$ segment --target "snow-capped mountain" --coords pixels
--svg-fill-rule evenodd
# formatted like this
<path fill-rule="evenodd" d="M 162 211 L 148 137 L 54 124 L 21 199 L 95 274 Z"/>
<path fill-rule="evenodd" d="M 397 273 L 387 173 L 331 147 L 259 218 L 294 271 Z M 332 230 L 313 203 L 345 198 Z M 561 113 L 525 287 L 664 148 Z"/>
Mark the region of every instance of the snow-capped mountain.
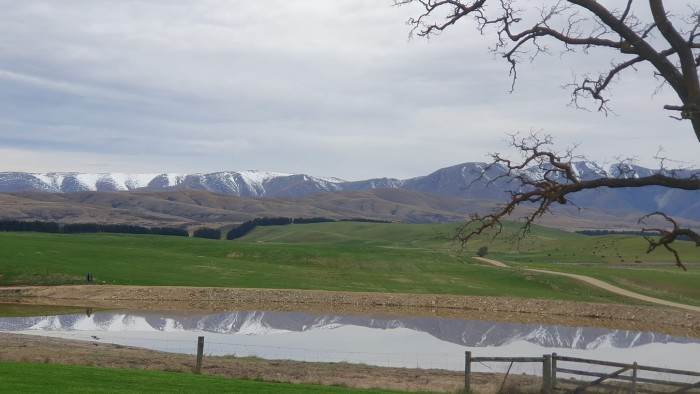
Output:
<path fill-rule="evenodd" d="M 361 191 L 387 188 L 392 189 L 405 189 L 427 193 L 465 198 L 499 198 L 503 196 L 503 182 L 488 185 L 488 181 L 503 173 L 502 167 L 495 167 L 482 179 L 477 181 L 485 165 L 484 163 L 465 163 L 438 170 L 428 175 L 403 180 L 385 177 L 358 181 L 347 181 L 337 178 L 318 177 L 302 174 L 292 174 L 262 171 L 234 171 L 199 174 L 171 173 L 130 174 L 120 173 L 68 173 L 58 172 L 46 173 L 0 172 L 0 192 L 38 191 L 51 193 L 134 191 L 201 190 L 244 197 L 300 197 L 318 193 L 346 191 Z"/>
<path fill-rule="evenodd" d="M 114 191 L 157 190 L 178 190 L 187 189 L 202 190 L 247 197 L 261 197 L 279 195 L 297 196 L 322 191 L 331 192 L 340 190 L 337 185 L 343 181 L 332 178 L 321 178 L 309 176 L 260 171 L 237 171 L 202 174 L 167 173 L 136 174 L 114 173 L 39 173 L 5 172 L 0 173 L 0 192 L 39 191 L 58 193 L 89 191 L 108 192 Z"/>
<path fill-rule="evenodd" d="M 321 192 L 355 191 L 385 188 L 400 188 L 434 194 L 470 198 L 488 198 L 499 197 L 508 186 L 504 180 L 492 181 L 505 173 L 505 167 L 493 166 L 488 172 L 484 172 L 485 163 L 464 163 L 440 169 L 428 175 L 403 180 L 385 177 L 358 181 L 345 181 L 339 178 L 317 177 L 304 174 L 293 174 L 263 171 L 232 171 L 209 173 L 142 173 L 138 174 L 116 173 L 74 173 L 58 172 L 46 173 L 0 172 L 0 192 L 39 191 L 58 193 L 89 191 L 132 191 L 181 190 L 186 189 L 203 190 L 246 197 L 299 197 Z M 654 170 L 638 166 L 626 166 L 624 171 L 617 165 L 604 169 L 593 162 L 572 162 L 575 174 L 582 179 L 593 179 L 605 176 L 616 177 L 639 177 L 654 174 Z M 530 168 L 523 171 L 531 177 L 543 176 L 540 169 Z M 699 171 L 676 170 L 675 174 L 680 177 L 686 177 Z"/>
<path fill-rule="evenodd" d="M 507 192 L 517 186 L 500 177 L 506 170 L 501 166 L 493 166 L 484 173 L 485 163 L 464 163 L 440 169 L 428 175 L 401 180 L 387 177 L 356 181 L 346 181 L 336 178 L 317 177 L 303 174 L 291 174 L 261 171 L 234 171 L 199 174 L 174 173 L 146 174 L 107 173 L 103 174 L 73 173 L 48 173 L 0 172 L 0 192 L 40 192 L 61 193 L 86 192 L 155 191 L 199 190 L 250 198 L 299 198 L 321 193 L 352 192 L 385 189 L 403 190 L 464 199 L 506 201 L 508 197 Z M 646 213 L 661 210 L 669 214 L 700 221 L 700 191 L 688 191 L 652 186 L 641 188 L 588 190 L 575 194 L 571 199 L 577 206 L 600 209 L 638 211 Z M 615 165 L 605 169 L 595 163 L 582 161 L 573 163 L 574 174 L 581 179 L 592 179 L 604 176 L 615 177 L 640 177 L 656 173 L 651 169 L 630 165 L 625 168 Z M 696 170 L 677 170 L 673 173 L 679 177 L 687 177 L 700 172 Z M 523 171 L 530 177 L 543 176 L 542 170 L 530 168 Z"/>

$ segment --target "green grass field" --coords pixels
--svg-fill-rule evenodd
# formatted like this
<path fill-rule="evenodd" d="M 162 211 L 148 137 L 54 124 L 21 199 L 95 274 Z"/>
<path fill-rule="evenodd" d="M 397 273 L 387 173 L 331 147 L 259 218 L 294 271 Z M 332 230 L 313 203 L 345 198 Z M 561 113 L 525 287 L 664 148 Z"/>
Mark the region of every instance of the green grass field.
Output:
<path fill-rule="evenodd" d="M 83 283 L 87 273 L 92 272 L 97 283 L 129 285 L 164 285 L 307 289 L 530 297 L 599 302 L 634 302 L 592 288 L 567 278 L 525 272 L 522 268 L 533 267 L 591 275 L 649 295 L 694 304 L 700 304 L 699 269 L 682 272 L 672 264 L 672 255 L 661 250 L 647 256 L 644 238 L 628 236 L 604 236 L 592 237 L 539 227 L 516 247 L 505 240 L 517 228 L 510 223 L 504 230 L 506 236 L 493 241 L 485 239 L 475 241 L 465 252 L 448 240 L 455 230 L 456 224 L 426 225 L 338 222 L 266 227 L 260 227 L 237 241 L 225 241 L 159 236 L 112 234 L 82 234 L 0 233 L 0 285 Z M 489 257 L 509 263 L 514 269 L 497 269 L 472 259 L 475 250 L 481 245 L 489 245 Z M 679 242 L 679 250 L 687 262 L 700 261 L 700 250 L 687 242 Z M 665 264 L 634 264 L 633 261 L 660 262 Z"/>
<path fill-rule="evenodd" d="M 138 370 L 130 370 L 49 364 L 0 362 L 0 386 L 5 393 L 48 393 L 52 392 L 73 393 L 252 393 L 295 393 L 367 394 L 376 393 L 399 393 L 394 391 L 353 389 L 340 387 L 291 384 L 243 380 L 169 372 L 161 372 Z"/>
<path fill-rule="evenodd" d="M 57 315 L 66 314 L 85 313 L 85 307 L 58 306 L 33 305 L 6 303 L 0 303 L 0 318 L 5 317 L 27 317 L 49 315 Z"/>

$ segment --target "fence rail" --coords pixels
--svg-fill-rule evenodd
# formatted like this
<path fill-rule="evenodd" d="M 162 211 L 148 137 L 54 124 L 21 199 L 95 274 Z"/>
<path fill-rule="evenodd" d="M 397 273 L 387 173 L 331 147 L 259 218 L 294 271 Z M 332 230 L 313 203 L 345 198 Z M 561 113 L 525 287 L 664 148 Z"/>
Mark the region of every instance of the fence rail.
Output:
<path fill-rule="evenodd" d="M 651 393 L 662 392 L 689 393 L 693 392 L 700 393 L 700 372 L 639 365 L 635 362 L 631 364 L 598 360 L 561 356 L 555 354 L 546 354 L 541 357 L 472 357 L 471 351 L 465 351 L 465 392 L 471 392 L 471 379 L 472 363 L 496 362 L 504 363 L 532 363 L 542 363 L 542 393 L 549 394 L 556 392 L 577 393 L 583 393 L 589 389 L 608 388 L 620 392 L 638 393 L 647 392 Z M 579 367 L 563 368 L 559 366 L 560 362 L 591 365 L 612 368 L 616 370 L 600 371 L 583 370 Z M 562 383 L 558 374 L 598 378 L 593 380 L 577 380 L 567 379 Z M 655 377 L 644 377 L 639 375 L 645 372 L 655 373 Z M 672 375 L 677 379 L 660 379 L 662 375 Z M 682 376 L 686 382 L 677 380 Z M 507 377 L 510 367 L 504 377 L 504 382 Z M 691 382 L 686 381 L 695 379 Z"/>

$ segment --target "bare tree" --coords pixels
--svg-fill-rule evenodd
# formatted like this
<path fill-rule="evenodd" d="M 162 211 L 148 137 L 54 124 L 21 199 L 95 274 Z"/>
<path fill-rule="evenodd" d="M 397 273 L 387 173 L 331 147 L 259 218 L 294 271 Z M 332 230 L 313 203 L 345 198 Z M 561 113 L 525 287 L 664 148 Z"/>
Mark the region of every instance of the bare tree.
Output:
<path fill-rule="evenodd" d="M 492 162 L 481 170 L 482 176 L 476 179 L 483 179 L 485 174 L 494 174 L 494 169 L 502 171 L 501 175 L 489 178 L 489 183 L 505 180 L 516 187 L 510 192 L 510 200 L 490 214 L 485 215 L 473 214 L 470 221 L 458 229 L 456 239 L 464 244 L 471 239 L 493 229 L 492 235 L 499 235 L 501 227 L 501 220 L 511 215 L 517 207 L 524 206 L 528 208 L 522 217 L 523 225 L 517 236 L 523 236 L 538 218 L 550 212 L 553 205 L 572 203 L 570 196 L 584 190 L 603 188 L 637 188 L 651 186 L 660 186 L 682 190 L 700 190 L 700 171 L 685 177 L 678 176 L 678 171 L 665 168 L 665 158 L 658 158 L 660 168 L 650 175 L 640 176 L 636 173 L 631 159 L 623 160 L 613 167 L 613 173 L 598 167 L 595 172 L 600 176 L 593 179 L 583 179 L 574 168 L 574 161 L 586 159 L 575 155 L 571 149 L 561 153 L 553 152 L 551 148 L 553 144 L 551 136 L 532 133 L 522 138 L 516 134 L 510 136 L 509 144 L 518 150 L 520 156 L 516 161 L 498 153 L 491 154 Z M 677 266 L 685 269 L 677 252 L 670 245 L 679 237 L 688 237 L 700 247 L 700 235 L 689 228 L 681 228 L 675 220 L 660 212 L 655 212 L 640 218 L 639 223 L 644 224 L 645 220 L 655 217 L 662 217 L 667 222 L 673 225 L 673 229 L 647 228 L 642 231 L 654 231 L 660 234 L 660 239 L 647 238 L 649 245 L 648 252 L 652 252 L 659 246 L 663 246 L 675 255 Z"/>
<path fill-rule="evenodd" d="M 666 11 L 663 0 L 633 1 L 608 1 L 620 8 L 610 8 L 595 0 L 550 1 L 550 5 L 534 9 L 530 1 L 506 0 L 393 0 L 396 5 L 420 4 L 422 12 L 418 17 L 409 19 L 408 24 L 412 26 L 412 33 L 425 37 L 436 35 L 463 19 L 473 19 L 479 32 L 485 35 L 491 27 L 495 29 L 496 39 L 492 50 L 509 64 L 513 87 L 518 77 L 518 64 L 524 59 L 533 59 L 541 54 L 552 53 L 549 42 L 561 43 L 561 52 L 581 51 L 586 53 L 593 48 L 608 48 L 613 53 L 622 55 L 623 59 L 612 61 L 607 71 L 596 76 L 584 73 L 568 85 L 572 90 L 572 104 L 578 105 L 580 98 L 592 99 L 598 103 L 598 110 L 607 113 L 609 101 L 605 94 L 610 85 L 626 71 L 642 63 L 651 64 L 655 76 L 673 89 L 681 103 L 664 105 L 665 109 L 679 112 L 677 119 L 690 120 L 697 138 L 700 142 L 700 81 L 697 71 L 700 59 L 695 53 L 700 47 L 700 10 L 688 4 L 686 14 L 675 17 Z M 649 21 L 637 15 L 650 15 Z M 522 3 L 526 8 L 520 9 Z"/>
<path fill-rule="evenodd" d="M 681 15 L 673 15 L 665 9 L 663 0 L 634 1 L 558 0 L 536 9 L 530 1 L 505 0 L 394 0 L 394 5 L 403 6 L 414 4 L 420 6 L 420 15 L 408 20 L 412 34 L 427 37 L 436 35 L 464 19 L 473 21 L 478 32 L 484 34 L 495 29 L 493 52 L 507 61 L 513 90 L 518 77 L 518 65 L 524 60 L 531 60 L 543 54 L 552 53 L 551 44 L 560 44 L 560 53 L 579 51 L 585 53 L 594 48 L 610 49 L 612 60 L 604 73 L 578 75 L 567 85 L 571 90 L 571 103 L 578 108 L 582 100 L 594 100 L 598 110 L 606 114 L 610 111 L 607 93 L 611 85 L 628 70 L 636 70 L 640 64 L 650 65 L 656 78 L 675 92 L 680 103 L 668 103 L 663 108 L 674 112 L 673 118 L 690 121 L 696 137 L 700 142 L 700 80 L 698 76 L 700 38 L 700 9 L 688 4 Z M 524 205 L 533 207 L 525 216 L 522 231 L 526 232 L 535 220 L 548 212 L 553 204 L 567 204 L 570 195 L 588 189 L 658 186 L 687 190 L 700 190 L 700 179 L 697 173 L 685 178 L 678 177 L 674 172 L 664 169 L 664 159 L 660 160 L 660 170 L 649 176 L 631 176 L 632 167 L 628 161 L 622 161 L 614 175 L 602 171 L 599 179 L 581 180 L 572 166 L 573 153 L 570 149 L 561 154 L 551 151 L 552 138 L 534 133 L 524 138 L 513 135 L 510 142 L 522 155 L 516 162 L 498 153 L 492 155 L 493 162 L 485 171 L 499 166 L 506 170 L 500 179 L 506 178 L 515 186 L 509 202 L 490 215 L 476 215 L 458 232 L 457 239 L 463 243 L 490 229 L 499 232 L 500 220 L 512 214 L 515 208 Z M 648 219 L 662 217 L 673 229 L 649 228 L 660 234 L 658 239 L 647 238 L 650 252 L 661 246 L 675 254 L 677 265 L 685 269 L 671 243 L 681 236 L 689 237 L 700 247 L 700 235 L 691 229 L 681 228 L 675 220 L 660 212 L 655 212 L 640 218 L 640 225 Z"/>

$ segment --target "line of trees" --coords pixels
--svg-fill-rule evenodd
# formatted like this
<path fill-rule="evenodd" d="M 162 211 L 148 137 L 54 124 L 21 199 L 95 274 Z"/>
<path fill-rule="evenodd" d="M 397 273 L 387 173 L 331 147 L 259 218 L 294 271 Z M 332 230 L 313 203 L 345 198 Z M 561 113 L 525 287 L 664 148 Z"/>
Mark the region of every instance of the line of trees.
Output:
<path fill-rule="evenodd" d="M 259 226 L 268 226 L 287 225 L 295 223 L 298 224 L 319 223 L 326 222 L 332 222 L 335 220 L 321 217 L 313 218 L 298 218 L 280 217 L 272 218 L 264 217 L 262 218 L 258 218 L 244 222 L 240 225 L 230 230 L 227 234 L 226 240 L 231 240 L 240 238 L 244 236 L 254 229 Z"/>
<path fill-rule="evenodd" d="M 89 223 L 63 224 L 53 222 L 10 220 L 0 220 L 0 232 L 32 232 L 72 234 L 81 233 L 111 233 L 146 234 L 172 236 L 189 236 L 188 231 L 180 228 L 166 227 L 146 227 L 134 225 Z M 246 221 L 227 232 L 226 239 L 231 240 L 243 237 L 258 226 L 269 226 L 331 222 L 337 221 L 326 217 L 302 218 L 277 217 L 273 218 L 264 217 Z M 194 238 L 221 239 L 221 230 L 216 228 L 201 227 L 193 232 Z M 350 218 L 338 220 L 343 221 L 377 223 L 389 223 L 388 221 L 363 218 Z"/>
<path fill-rule="evenodd" d="M 184 229 L 168 227 L 146 227 L 133 225 L 117 224 L 84 223 L 68 224 L 60 224 L 53 222 L 11 220 L 0 220 L 0 232 L 33 232 L 73 234 L 78 233 L 116 233 L 139 234 L 168 235 L 166 236 L 189 236 L 188 232 Z"/>
<path fill-rule="evenodd" d="M 33 232 L 56 233 L 60 232 L 59 224 L 52 222 L 30 221 L 8 220 L 4 220 L 0 222 L 0 232 Z"/>
<path fill-rule="evenodd" d="M 655 232 L 649 231 L 636 231 L 630 230 L 626 231 L 620 230 L 579 230 L 581 231 L 576 231 L 576 233 L 589 236 L 619 235 L 630 235 L 648 237 L 659 235 Z M 680 235 L 675 239 L 683 241 L 692 241 L 692 237 L 685 235 Z"/>
<path fill-rule="evenodd" d="M 219 229 L 205 227 L 197 229 L 193 233 L 193 237 L 197 238 L 214 239 L 218 240 L 221 236 L 221 230 Z"/>
<path fill-rule="evenodd" d="M 648 236 L 653 236 L 657 234 L 653 232 L 642 231 L 626 230 L 580 230 L 575 233 L 590 236 L 618 235 L 625 235 Z"/>

